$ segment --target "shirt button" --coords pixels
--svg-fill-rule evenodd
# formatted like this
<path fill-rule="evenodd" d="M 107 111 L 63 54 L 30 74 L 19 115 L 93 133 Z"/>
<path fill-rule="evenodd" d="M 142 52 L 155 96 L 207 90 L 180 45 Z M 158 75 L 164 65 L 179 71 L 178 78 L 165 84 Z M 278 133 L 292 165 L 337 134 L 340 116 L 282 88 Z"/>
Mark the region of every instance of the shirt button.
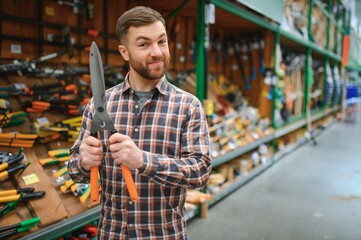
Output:
<path fill-rule="evenodd" d="M 131 201 L 129 201 L 129 205 L 132 205 L 134 203 Z"/>
<path fill-rule="evenodd" d="M 131 228 L 133 227 L 133 224 L 129 224 L 128 227 Z"/>
<path fill-rule="evenodd" d="M 134 131 L 137 132 L 139 131 L 138 128 L 135 128 Z"/>
<path fill-rule="evenodd" d="M 135 105 L 135 108 L 138 109 L 139 107 L 139 105 Z"/>

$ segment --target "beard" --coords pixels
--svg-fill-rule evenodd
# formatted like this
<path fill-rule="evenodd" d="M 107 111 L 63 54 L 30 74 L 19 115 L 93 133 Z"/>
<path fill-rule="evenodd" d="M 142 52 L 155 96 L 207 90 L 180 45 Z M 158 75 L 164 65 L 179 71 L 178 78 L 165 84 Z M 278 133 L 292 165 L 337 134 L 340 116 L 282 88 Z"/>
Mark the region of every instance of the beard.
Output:
<path fill-rule="evenodd" d="M 145 79 L 153 81 L 155 80 L 159 80 L 164 75 L 169 63 L 170 57 L 163 59 L 152 59 L 152 61 L 145 64 L 142 64 L 141 62 L 133 60 L 131 56 L 129 56 L 129 64 L 139 75 Z M 162 65 L 152 69 L 151 70 L 147 65 L 153 62 L 160 62 L 158 61 L 162 61 Z"/>

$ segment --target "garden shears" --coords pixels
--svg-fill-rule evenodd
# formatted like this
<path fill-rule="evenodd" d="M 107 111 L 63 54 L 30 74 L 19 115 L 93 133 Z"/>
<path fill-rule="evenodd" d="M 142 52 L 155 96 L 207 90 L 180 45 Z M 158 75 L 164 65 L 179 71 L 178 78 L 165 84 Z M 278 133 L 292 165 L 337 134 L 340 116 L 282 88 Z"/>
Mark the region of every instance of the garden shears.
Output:
<path fill-rule="evenodd" d="M 90 50 L 90 66 L 91 86 L 93 97 L 94 108 L 93 117 L 91 124 L 90 130 L 93 137 L 98 137 L 98 132 L 104 130 L 109 131 L 110 135 L 116 133 L 117 131 L 114 126 L 113 120 L 112 120 L 107 111 L 107 105 L 105 95 L 105 83 L 104 74 L 101 56 L 100 52 L 95 42 L 92 42 Z M 138 195 L 130 169 L 123 165 L 121 167 L 123 176 L 127 187 L 128 192 L 132 200 L 135 201 L 138 199 Z M 98 167 L 94 166 L 95 167 L 91 167 L 90 179 L 91 191 L 91 199 L 93 202 L 97 202 L 99 197 L 98 186 Z"/>

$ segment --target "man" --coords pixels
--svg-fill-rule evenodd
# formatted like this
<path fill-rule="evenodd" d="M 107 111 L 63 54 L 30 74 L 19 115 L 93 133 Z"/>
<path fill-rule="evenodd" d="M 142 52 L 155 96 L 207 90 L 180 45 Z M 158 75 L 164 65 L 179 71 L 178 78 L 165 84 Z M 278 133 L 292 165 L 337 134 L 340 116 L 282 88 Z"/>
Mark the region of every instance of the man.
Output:
<path fill-rule="evenodd" d="M 136 7 L 126 12 L 117 20 L 116 33 L 120 43 L 118 48 L 121 55 L 129 64 L 130 70 L 124 82 L 106 91 L 107 110 L 114 122 L 117 133 L 111 135 L 107 132 L 101 134 L 100 140 L 90 136 L 90 126 L 93 110 L 92 100 L 84 111 L 81 131 L 71 150 L 71 158 L 68 165 L 70 175 L 77 182 L 89 181 L 89 169 L 93 166 L 99 166 L 102 190 L 101 199 L 101 208 L 98 239 L 187 239 L 184 209 L 187 188 L 199 189 L 205 186 L 211 170 L 210 149 L 210 140 L 205 115 L 200 101 L 192 95 L 168 83 L 165 74 L 170 57 L 164 19 L 155 10 L 145 7 Z M 122 177 L 121 164 L 131 169 L 139 197 L 136 202 L 131 201 Z"/>

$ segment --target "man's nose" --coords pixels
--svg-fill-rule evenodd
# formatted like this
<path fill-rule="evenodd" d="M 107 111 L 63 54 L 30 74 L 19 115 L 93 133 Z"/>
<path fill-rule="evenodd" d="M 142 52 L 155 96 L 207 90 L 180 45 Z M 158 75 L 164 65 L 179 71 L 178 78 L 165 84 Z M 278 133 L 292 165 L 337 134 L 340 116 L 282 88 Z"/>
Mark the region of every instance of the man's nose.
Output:
<path fill-rule="evenodd" d="M 159 44 L 153 44 L 151 51 L 151 55 L 155 57 L 157 56 L 161 56 L 162 54 L 162 52 L 159 46 L 157 45 Z"/>

